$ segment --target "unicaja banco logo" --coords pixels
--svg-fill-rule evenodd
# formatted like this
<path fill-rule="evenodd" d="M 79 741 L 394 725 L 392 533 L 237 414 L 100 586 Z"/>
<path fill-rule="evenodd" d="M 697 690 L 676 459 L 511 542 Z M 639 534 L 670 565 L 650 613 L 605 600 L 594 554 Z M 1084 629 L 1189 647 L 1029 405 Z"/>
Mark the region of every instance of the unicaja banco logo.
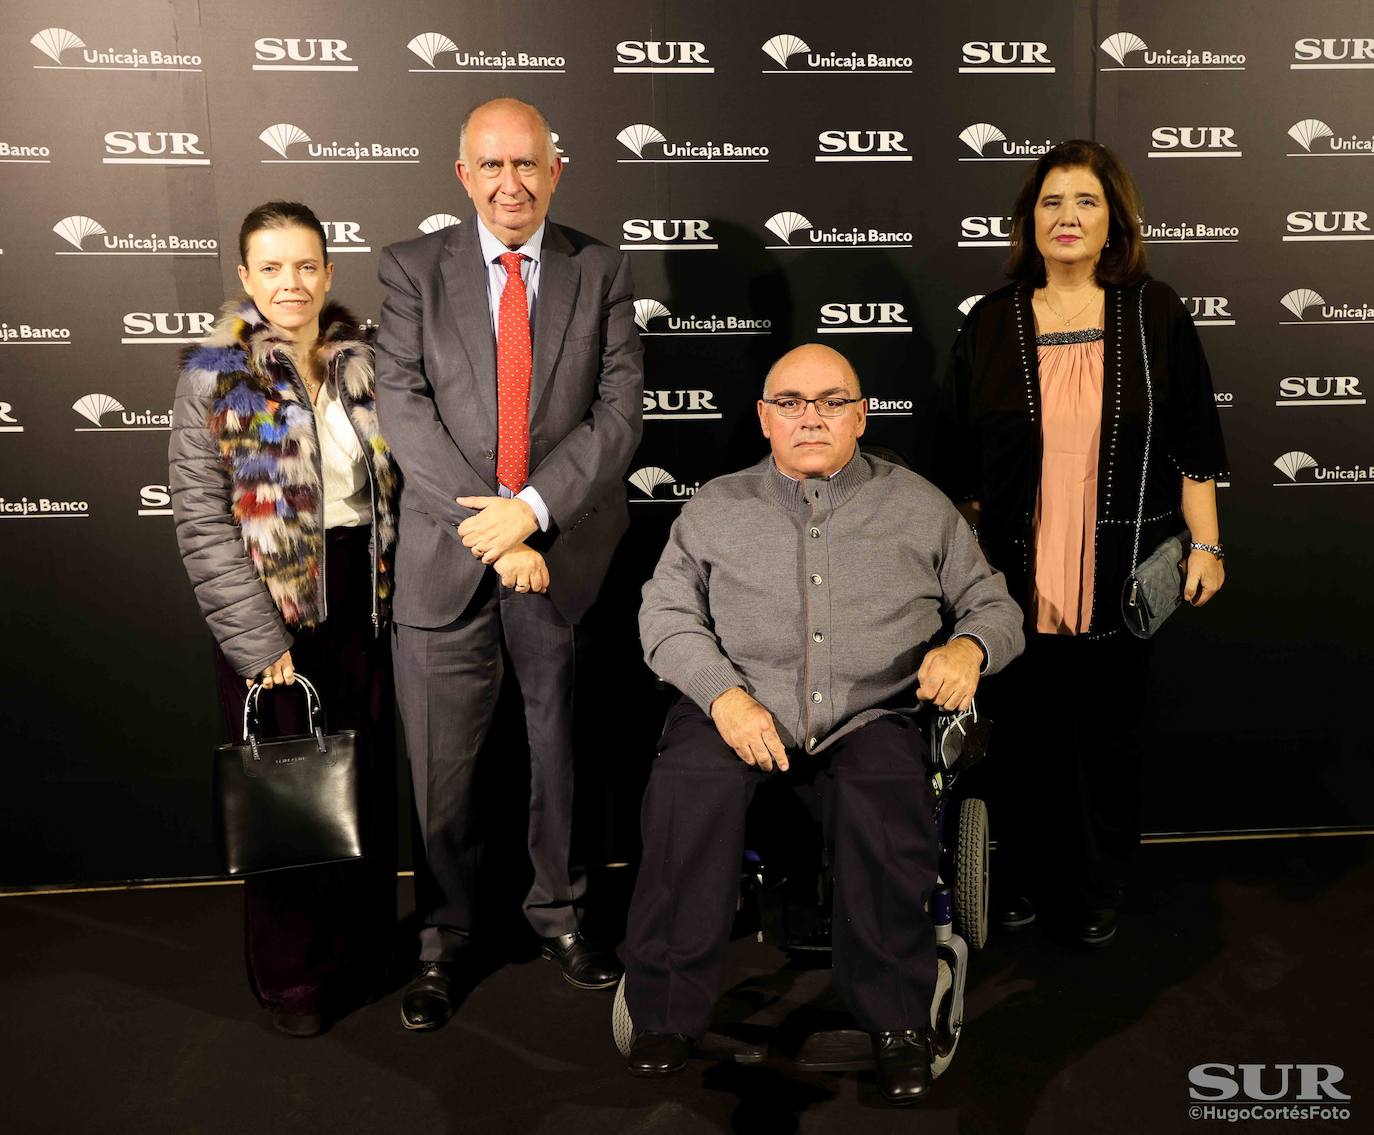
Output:
<path fill-rule="evenodd" d="M 631 499 L 630 503 L 642 504 L 647 503 L 681 503 L 683 499 L 694 495 L 700 483 L 685 485 L 677 482 L 673 475 L 664 468 L 656 466 L 647 466 L 635 471 L 627 479 L 629 483 L 640 495 Z M 660 496 L 658 490 L 665 487 L 664 492 Z"/>
<path fill-rule="evenodd" d="M 639 161 L 654 163 L 719 163 L 752 164 L 767 163 L 769 159 L 769 148 L 765 146 L 745 146 L 730 142 L 670 142 L 663 133 L 650 123 L 631 124 L 619 132 L 615 138 L 635 157 L 616 159 L 621 164 Z M 648 156 L 645 152 L 647 147 L 659 147 L 658 156 Z"/>
<path fill-rule="evenodd" d="M 1101 52 L 1115 61 L 1116 66 L 1104 66 L 1099 69 L 1104 72 L 1161 70 L 1168 71 L 1198 70 L 1203 71 L 1237 71 L 1245 69 L 1246 58 L 1244 54 L 1214 52 L 1209 50 L 1198 51 L 1193 49 L 1155 51 L 1137 34 L 1126 31 L 1116 33 L 1106 38 L 1098 47 Z"/>
<path fill-rule="evenodd" d="M 461 219 L 451 213 L 437 213 L 429 216 L 419 223 L 418 227 L 420 231 L 426 234 L 431 234 L 442 229 L 462 224 Z"/>
<path fill-rule="evenodd" d="M 1332 466 L 1321 465 L 1312 455 L 1302 451 L 1291 451 L 1274 460 L 1273 465 L 1287 480 L 1273 482 L 1273 487 L 1308 487 L 1322 485 L 1374 485 L 1374 465 Z"/>
<path fill-rule="evenodd" d="M 88 432 L 113 431 L 125 432 L 168 431 L 171 426 L 171 412 L 129 411 L 116 399 L 104 393 L 92 393 L 79 398 L 72 406 L 73 410 L 92 425 L 88 427 L 76 427 L 74 432 Z M 115 426 L 106 426 L 103 421 L 104 415 L 113 413 L 120 413 L 119 424 Z"/>
<path fill-rule="evenodd" d="M 423 68 L 409 68 L 410 73 L 461 73 L 474 74 L 497 73 L 563 73 L 566 69 L 565 57 L 533 54 L 521 51 L 493 50 L 482 48 L 464 50 L 444 33 L 428 32 L 416 36 L 407 43 L 407 48 L 427 65 Z"/>
<path fill-rule="evenodd" d="M 676 315 L 663 303 L 655 299 L 646 298 L 635 300 L 633 318 L 642 335 L 655 336 L 682 335 L 765 335 L 771 330 L 771 320 L 745 318 L 732 315 Z"/>
<path fill-rule="evenodd" d="M 960 313 L 964 315 L 968 315 L 976 304 L 985 297 L 983 293 L 971 295 L 965 298 L 958 306 Z"/>
<path fill-rule="evenodd" d="M 846 229 L 818 227 L 802 214 L 794 211 L 782 211 L 768 218 L 763 226 L 782 243 L 765 245 L 768 250 L 829 250 L 887 248 L 909 248 L 913 246 L 913 233 L 854 227 Z"/>
<path fill-rule="evenodd" d="M 1296 316 L 1296 320 L 1280 320 L 1281 325 L 1317 325 L 1333 323 L 1345 323 L 1364 324 L 1374 323 L 1374 307 L 1361 304 L 1331 304 L 1309 287 L 1291 290 L 1278 301 L 1290 312 Z M 1319 306 L 1318 318 L 1308 318 L 1308 309 Z"/>
<path fill-rule="evenodd" d="M 127 255 L 216 256 L 218 252 L 218 241 L 214 238 L 186 237 L 174 234 L 149 233 L 145 236 L 129 233 L 123 236 L 109 233 L 97 220 L 83 215 L 74 215 L 63 219 L 53 226 L 52 231 L 73 247 L 74 251 L 58 251 L 54 255 L 65 256 L 90 255 L 102 256 Z M 101 237 L 100 248 L 87 248 L 84 243 L 93 236 Z"/>
<path fill-rule="evenodd" d="M 776 66 L 763 68 L 763 74 L 851 73 L 912 73 L 914 60 L 909 57 L 884 56 L 873 53 L 817 51 L 801 38 L 791 34 L 780 34 L 771 37 L 761 45 L 761 49 Z"/>
<path fill-rule="evenodd" d="M 1039 143 L 1030 140 L 1012 141 L 995 125 L 985 122 L 971 124 L 959 133 L 958 137 L 976 156 L 957 158 L 962 162 L 999 161 L 1012 161 L 1029 160 L 1045 153 L 1054 145 L 1048 138 Z M 987 154 L 987 146 L 997 143 L 992 154 Z"/>
<path fill-rule="evenodd" d="M 49 64 L 34 64 L 34 69 L 73 70 L 127 71 L 141 70 L 198 72 L 202 70 L 202 58 L 198 55 L 129 48 L 122 48 L 106 50 L 92 49 L 75 33 L 65 28 L 51 27 L 40 31 L 30 38 L 30 44 L 53 62 Z M 80 62 L 69 63 L 64 60 L 65 53 L 80 49 Z"/>
<path fill-rule="evenodd" d="M 1316 119 L 1306 119 L 1296 123 L 1286 132 L 1301 148 L 1301 152 L 1290 152 L 1285 156 L 1296 157 L 1358 156 L 1369 157 L 1374 156 L 1374 134 L 1364 136 L 1354 135 L 1338 136 L 1326 122 Z"/>
<path fill-rule="evenodd" d="M 267 127 L 258 135 L 259 141 L 281 157 L 270 159 L 260 159 L 261 164 L 283 164 L 301 162 L 313 164 L 418 164 L 419 152 L 416 147 L 386 145 L 378 142 L 340 141 L 316 142 L 301 128 L 293 124 L 283 122 Z M 291 148 L 303 144 L 306 148 L 306 157 L 294 156 Z"/>

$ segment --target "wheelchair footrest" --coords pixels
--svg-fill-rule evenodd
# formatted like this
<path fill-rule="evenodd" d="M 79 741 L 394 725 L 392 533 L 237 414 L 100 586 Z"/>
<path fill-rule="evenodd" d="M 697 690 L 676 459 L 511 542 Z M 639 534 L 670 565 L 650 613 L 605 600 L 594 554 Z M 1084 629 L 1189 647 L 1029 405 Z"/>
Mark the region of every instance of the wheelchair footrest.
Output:
<path fill-rule="evenodd" d="M 851 1029 L 842 1029 L 816 1032 L 807 1037 L 796 1056 L 794 1063 L 799 1070 L 829 1072 L 863 1071 L 873 1068 L 872 1047 L 869 1035 L 863 1031 Z"/>

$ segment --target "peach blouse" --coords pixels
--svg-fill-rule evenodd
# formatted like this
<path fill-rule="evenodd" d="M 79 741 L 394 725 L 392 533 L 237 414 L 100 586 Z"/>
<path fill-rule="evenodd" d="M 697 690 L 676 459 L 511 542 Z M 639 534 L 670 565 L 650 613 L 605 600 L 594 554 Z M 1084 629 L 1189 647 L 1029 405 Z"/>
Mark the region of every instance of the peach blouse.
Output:
<path fill-rule="evenodd" d="M 1104 373 L 1103 331 L 1097 329 L 1037 335 L 1043 447 L 1040 483 L 1034 525 L 1034 563 L 1031 601 L 1038 633 L 1079 634 L 1089 629 L 1093 597 L 1097 490 Z"/>

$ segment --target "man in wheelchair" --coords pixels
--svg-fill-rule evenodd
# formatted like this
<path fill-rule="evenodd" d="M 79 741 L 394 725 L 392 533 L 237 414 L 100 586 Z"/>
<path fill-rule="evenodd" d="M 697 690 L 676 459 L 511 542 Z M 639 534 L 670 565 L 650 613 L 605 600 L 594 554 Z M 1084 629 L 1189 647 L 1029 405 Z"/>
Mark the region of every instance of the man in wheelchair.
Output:
<path fill-rule="evenodd" d="M 914 720 L 921 701 L 960 710 L 970 703 L 980 676 L 1000 669 L 1023 649 L 1022 615 L 951 503 L 920 476 L 857 450 L 867 417 L 858 377 L 843 355 L 812 343 L 785 354 L 769 372 L 757 412 L 772 455 L 748 469 L 710 481 L 685 505 L 643 596 L 639 630 L 649 666 L 682 694 L 668 713 L 642 807 L 643 857 L 628 922 L 624 995 L 636 1032 L 627 1061 L 631 1073 L 649 1075 L 679 1071 L 706 1028 L 719 988 L 736 900 L 748 805 L 757 786 L 772 776 L 818 785 L 828 858 L 833 868 L 833 981 L 844 1003 L 871 1036 L 878 1087 L 893 1102 L 909 1104 L 926 1093 L 931 1079 L 930 1010 L 936 975 L 935 935 L 926 908 L 936 879 L 939 851 L 922 732 Z M 930 647 L 946 616 L 954 625 L 948 643 Z"/>

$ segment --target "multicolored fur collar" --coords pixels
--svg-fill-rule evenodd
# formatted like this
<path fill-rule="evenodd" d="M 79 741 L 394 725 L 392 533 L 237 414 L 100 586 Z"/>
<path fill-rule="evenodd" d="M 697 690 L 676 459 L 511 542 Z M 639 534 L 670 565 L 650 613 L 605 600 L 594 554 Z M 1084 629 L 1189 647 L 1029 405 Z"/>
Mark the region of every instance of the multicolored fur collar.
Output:
<path fill-rule="evenodd" d="M 185 350 L 181 368 L 194 385 L 211 392 L 208 428 L 216 440 L 231 482 L 231 508 L 246 547 L 284 620 L 290 625 L 313 628 L 325 617 L 320 581 L 323 534 L 322 484 L 314 414 L 295 371 L 294 346 L 264 319 L 250 299 L 225 304 L 224 316 L 204 342 Z M 377 425 L 371 337 L 343 307 L 330 303 L 320 314 L 321 335 L 314 348 L 314 360 L 329 382 L 336 383 L 341 400 L 360 439 L 375 487 L 374 534 L 379 600 L 385 601 L 391 593 L 391 561 L 396 539 L 396 505 L 400 484 L 399 472 Z"/>

